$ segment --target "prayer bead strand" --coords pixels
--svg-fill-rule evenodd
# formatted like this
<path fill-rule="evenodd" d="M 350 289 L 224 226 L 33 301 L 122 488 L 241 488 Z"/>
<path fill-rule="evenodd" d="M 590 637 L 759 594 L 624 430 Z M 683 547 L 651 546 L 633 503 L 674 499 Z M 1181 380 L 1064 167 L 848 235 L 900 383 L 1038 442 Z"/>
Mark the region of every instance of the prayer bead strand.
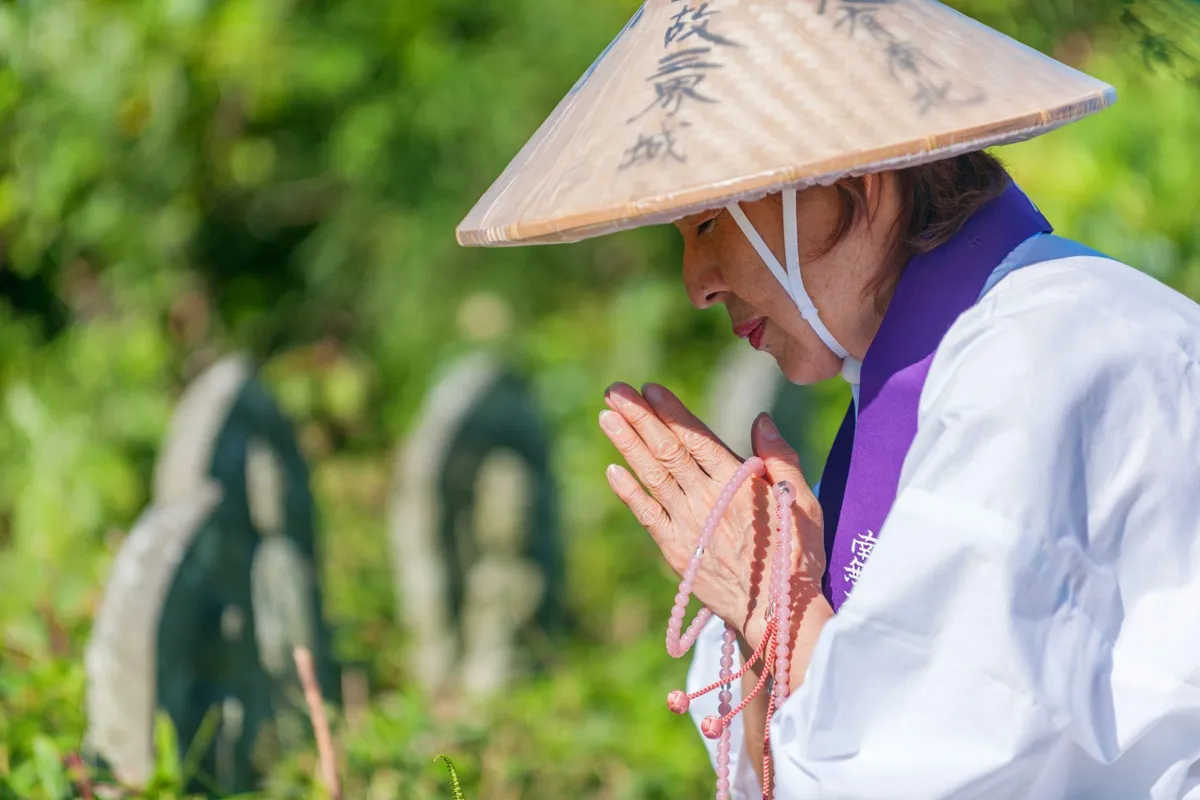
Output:
<path fill-rule="evenodd" d="M 768 601 L 766 630 L 758 647 L 736 673 L 732 670 L 736 629 L 726 621 L 723 637 L 718 681 L 690 694 L 677 689 L 668 695 L 668 706 L 673 713 L 682 714 L 688 712 L 692 700 L 720 688 L 718 714 L 705 717 L 701 724 L 702 734 L 717 741 L 716 800 L 730 800 L 730 780 L 731 722 L 763 689 L 774 665 L 774 676 L 769 694 L 763 756 L 763 798 L 774 798 L 770 741 L 770 727 L 774 712 L 789 695 L 790 670 L 792 519 L 790 511 L 795 495 L 790 483 L 781 482 L 771 487 L 776 506 L 778 540 L 775 550 Z M 690 650 L 699 634 L 712 615 L 709 609 L 703 607 L 685 632 L 681 632 L 683 620 L 700 564 L 718 524 L 738 490 L 751 477 L 765 474 L 765 465 L 760 458 L 754 457 L 745 461 L 725 486 L 706 522 L 678 588 L 667 631 L 666 648 L 669 655 L 677 659 Z M 741 679 L 760 659 L 764 668 L 756 686 L 735 708 L 731 708 L 733 681 Z"/>

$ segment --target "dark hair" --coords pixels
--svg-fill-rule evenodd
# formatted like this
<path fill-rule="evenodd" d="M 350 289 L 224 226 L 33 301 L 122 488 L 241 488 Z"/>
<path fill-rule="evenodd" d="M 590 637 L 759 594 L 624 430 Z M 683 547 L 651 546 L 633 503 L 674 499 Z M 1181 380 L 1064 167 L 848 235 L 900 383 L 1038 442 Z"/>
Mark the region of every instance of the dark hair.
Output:
<path fill-rule="evenodd" d="M 868 284 L 867 290 L 881 307 L 889 297 L 912 255 L 929 252 L 949 240 L 980 207 L 1004 192 L 1008 181 L 1008 173 L 1000 161 L 988 153 L 978 151 L 892 172 L 901 202 L 901 210 L 891 229 L 891 242 L 879 274 Z M 842 205 L 837 225 L 820 252 L 827 253 L 843 239 L 860 218 L 873 216 L 875 209 L 868 209 L 864 178 L 855 176 L 835 184 Z"/>

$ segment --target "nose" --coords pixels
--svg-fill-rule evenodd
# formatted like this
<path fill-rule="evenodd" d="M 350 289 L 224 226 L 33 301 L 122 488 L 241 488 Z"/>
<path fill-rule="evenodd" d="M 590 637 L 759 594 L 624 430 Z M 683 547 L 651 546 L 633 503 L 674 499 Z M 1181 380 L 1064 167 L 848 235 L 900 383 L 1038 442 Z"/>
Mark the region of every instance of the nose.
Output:
<path fill-rule="evenodd" d="M 725 283 L 715 259 L 698 253 L 691 246 L 685 246 L 683 264 L 683 279 L 691 304 L 698 309 L 707 309 L 718 303 L 723 302 L 729 292 L 729 288 Z"/>

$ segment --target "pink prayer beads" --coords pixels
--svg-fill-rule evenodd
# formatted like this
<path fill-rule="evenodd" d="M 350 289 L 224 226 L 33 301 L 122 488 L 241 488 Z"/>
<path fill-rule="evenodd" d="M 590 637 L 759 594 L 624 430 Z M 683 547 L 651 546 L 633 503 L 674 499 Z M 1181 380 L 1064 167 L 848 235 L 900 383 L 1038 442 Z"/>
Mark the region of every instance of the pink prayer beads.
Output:
<path fill-rule="evenodd" d="M 764 734 L 763 797 L 773 798 L 769 733 L 774 710 L 788 697 L 790 673 L 791 596 L 792 518 L 789 511 L 795 498 L 794 489 L 785 481 L 772 486 L 772 494 L 775 500 L 779 539 L 775 550 L 768 601 L 766 630 L 759 646 L 736 674 L 732 669 L 737 630 L 726 621 L 718 681 L 693 693 L 676 690 L 668 694 L 668 708 L 676 714 L 687 713 L 690 701 L 720 688 L 718 715 L 705 717 L 701 724 L 702 733 L 708 738 L 718 739 L 716 800 L 730 800 L 730 724 L 764 687 L 772 664 L 775 669 Z M 749 477 L 765 475 L 765 465 L 757 456 L 743 463 L 724 488 L 707 520 L 678 588 L 667 631 L 666 648 L 669 655 L 677 659 L 689 651 L 713 612 L 703 607 L 684 633 L 683 620 L 700 564 L 716 528 L 736 493 Z M 741 679 L 761 659 L 764 667 L 756 687 L 735 709 L 731 707 L 733 681 Z"/>

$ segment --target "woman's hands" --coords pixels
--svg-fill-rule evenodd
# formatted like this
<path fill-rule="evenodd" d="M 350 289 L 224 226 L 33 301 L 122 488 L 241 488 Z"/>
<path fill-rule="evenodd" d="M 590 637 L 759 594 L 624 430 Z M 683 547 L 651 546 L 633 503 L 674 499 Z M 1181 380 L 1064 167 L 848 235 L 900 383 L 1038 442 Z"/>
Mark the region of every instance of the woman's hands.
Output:
<path fill-rule="evenodd" d="M 670 392 L 654 384 L 644 386 L 644 396 L 625 384 L 615 384 L 605 395 L 610 410 L 600 413 L 600 425 L 636 474 L 637 480 L 626 470 L 613 464 L 606 472 L 611 487 L 655 540 L 672 569 L 681 575 L 693 553 L 698 537 L 718 495 L 742 462 Z M 821 509 L 803 477 L 796 452 L 782 439 L 766 414 L 757 419 L 752 432 L 753 452 L 766 462 L 766 479 L 752 478 L 739 490 L 714 535 L 692 588 L 696 597 L 716 615 L 736 626 L 751 649 L 757 647 L 764 633 L 769 542 L 775 514 L 769 503 L 769 486 L 784 479 L 792 483 L 798 496 L 793 506 L 794 534 L 793 597 L 800 601 L 799 614 L 819 590 L 825 563 Z"/>

